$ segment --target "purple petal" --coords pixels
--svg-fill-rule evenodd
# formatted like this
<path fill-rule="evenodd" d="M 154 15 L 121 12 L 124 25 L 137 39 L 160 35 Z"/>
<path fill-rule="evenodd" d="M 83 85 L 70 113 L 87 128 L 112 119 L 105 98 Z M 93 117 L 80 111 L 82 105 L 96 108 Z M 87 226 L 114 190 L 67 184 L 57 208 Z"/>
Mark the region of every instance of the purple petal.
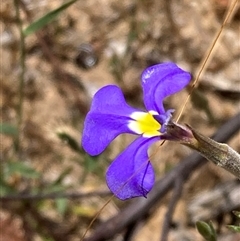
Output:
<path fill-rule="evenodd" d="M 140 196 L 144 196 L 145 197 L 152 188 L 154 183 L 154 171 L 149 159 L 147 152 L 150 145 L 160 139 L 159 137 L 147 138 L 139 137 L 124 150 L 112 163 L 109 167 L 106 174 L 107 184 L 109 188 L 114 194 L 117 197 L 122 200 Z"/>
<path fill-rule="evenodd" d="M 129 120 L 131 120 L 130 116 L 134 111 L 140 111 L 131 107 L 126 103 L 121 89 L 113 85 L 109 85 L 99 90 L 95 95 L 92 102 L 91 108 L 89 112 L 86 117 L 84 124 L 82 140 L 82 145 L 85 151 L 91 155 L 97 155 L 101 153 L 109 144 L 115 137 L 122 133 L 134 133 L 128 127 Z"/>
<path fill-rule="evenodd" d="M 144 102 L 147 110 L 152 110 L 156 111 L 160 114 L 166 113 L 163 106 L 163 99 L 170 95 L 171 95 L 181 90 L 189 83 L 191 79 L 191 75 L 187 72 L 186 72 L 179 68 L 176 64 L 172 63 L 161 63 L 163 64 L 158 64 L 150 67 L 144 70 L 142 74 L 142 83 L 144 98 Z"/>

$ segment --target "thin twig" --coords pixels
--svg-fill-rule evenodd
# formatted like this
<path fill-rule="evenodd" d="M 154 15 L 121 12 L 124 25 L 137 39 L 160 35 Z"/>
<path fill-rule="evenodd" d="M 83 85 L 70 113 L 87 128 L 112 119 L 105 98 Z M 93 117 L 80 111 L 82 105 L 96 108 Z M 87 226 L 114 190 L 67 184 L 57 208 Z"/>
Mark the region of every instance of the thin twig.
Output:
<path fill-rule="evenodd" d="M 174 186 L 173 193 L 171 200 L 169 204 L 167 212 L 165 216 L 163 224 L 161 237 L 160 240 L 163 241 L 167 241 L 168 239 L 168 235 L 170 228 L 171 223 L 173 214 L 178 201 L 179 200 L 181 196 L 184 183 L 181 176 L 178 176 L 175 180 Z"/>
<path fill-rule="evenodd" d="M 73 199 L 77 199 L 84 198 L 88 197 L 99 196 L 103 197 L 111 195 L 111 193 L 109 190 L 106 190 L 102 191 L 95 191 L 83 193 L 66 193 L 60 192 L 44 194 L 16 194 L 0 197 L 0 201 L 4 202 L 9 201 L 18 201 L 27 200 L 36 201 L 50 199 L 58 199 L 62 198 Z"/>
<path fill-rule="evenodd" d="M 102 241 L 110 239 L 123 230 L 129 225 L 140 220 L 153 208 L 155 204 L 160 202 L 165 196 L 173 187 L 175 182 L 176 176 L 181 176 L 184 183 L 186 182 L 193 173 L 196 170 L 208 162 L 202 156 L 196 153 L 193 153 L 182 161 L 175 168 L 156 183 L 154 187 L 150 193 L 147 199 L 141 198 L 136 199 L 128 206 L 124 209 L 118 214 L 100 225 L 89 238 L 83 239 L 86 241 Z M 240 126 L 239 117 L 240 119 L 240 112 L 238 114 L 218 129 L 220 130 L 214 136 L 214 140 L 221 142 L 226 142 L 239 130 Z"/>
<path fill-rule="evenodd" d="M 236 180 L 232 180 L 219 184 L 215 187 L 197 194 L 188 204 L 187 206 L 189 218 L 189 223 L 194 224 L 196 221 L 201 220 L 203 221 L 212 220 L 219 216 L 223 213 L 227 213 L 233 210 L 239 210 L 240 204 L 240 182 L 237 178 Z M 214 208 L 211 208 L 213 204 L 214 204 Z M 228 191 L 231 190 L 231 192 Z"/>

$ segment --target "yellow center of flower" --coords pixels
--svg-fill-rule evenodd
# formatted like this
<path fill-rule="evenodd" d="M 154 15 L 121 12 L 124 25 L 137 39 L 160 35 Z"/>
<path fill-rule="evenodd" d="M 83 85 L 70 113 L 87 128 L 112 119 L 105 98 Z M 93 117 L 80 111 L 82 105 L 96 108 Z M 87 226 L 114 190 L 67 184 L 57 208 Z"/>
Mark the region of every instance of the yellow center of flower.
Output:
<path fill-rule="evenodd" d="M 156 113 L 152 111 L 147 113 L 141 112 L 136 112 L 132 113 L 131 118 L 135 120 L 130 121 L 128 127 L 133 131 L 138 134 L 143 134 L 144 137 L 149 137 L 158 136 L 161 134 L 160 131 L 161 125 L 154 119 L 153 114 L 155 114 Z"/>

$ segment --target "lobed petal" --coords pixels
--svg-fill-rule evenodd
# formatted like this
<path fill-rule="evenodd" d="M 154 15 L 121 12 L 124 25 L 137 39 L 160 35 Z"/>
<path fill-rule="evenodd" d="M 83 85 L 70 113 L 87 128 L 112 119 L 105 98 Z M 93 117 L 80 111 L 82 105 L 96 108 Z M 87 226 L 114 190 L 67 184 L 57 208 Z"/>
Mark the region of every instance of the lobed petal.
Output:
<path fill-rule="evenodd" d="M 153 186 L 155 177 L 154 176 L 154 171 L 149 159 L 147 152 L 150 145 L 160 139 L 159 137 L 147 138 L 139 137 L 124 150 L 112 163 L 109 167 L 106 174 L 106 178 L 109 189 L 113 192 L 115 196 L 122 200 L 140 196 L 146 196 Z"/>
<path fill-rule="evenodd" d="M 148 111 L 156 111 L 160 114 L 166 113 L 163 106 L 163 102 L 164 98 L 177 92 L 181 90 L 189 83 L 191 79 L 191 74 L 179 68 L 176 64 L 170 62 L 166 63 L 159 64 L 149 67 L 143 71 L 142 76 L 142 83 L 144 99 L 145 106 Z"/>
<path fill-rule="evenodd" d="M 133 108 L 128 105 L 127 104 L 120 88 L 116 86 L 112 85 L 108 85 L 108 86 L 101 88 L 95 95 L 92 102 L 91 108 L 85 119 L 84 124 L 82 140 L 82 145 L 85 151 L 89 154 L 94 156 L 100 154 L 109 144 L 113 139 L 117 136 L 122 133 L 130 133 L 137 134 L 128 127 L 129 122 L 131 119 L 131 114 L 139 110 Z"/>

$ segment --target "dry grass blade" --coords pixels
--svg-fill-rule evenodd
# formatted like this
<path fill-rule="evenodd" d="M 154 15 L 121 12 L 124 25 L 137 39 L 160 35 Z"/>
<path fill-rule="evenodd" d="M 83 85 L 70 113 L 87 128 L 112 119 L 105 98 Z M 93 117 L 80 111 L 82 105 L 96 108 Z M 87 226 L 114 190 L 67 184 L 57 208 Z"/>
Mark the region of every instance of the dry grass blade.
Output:
<path fill-rule="evenodd" d="M 207 65 L 213 57 L 214 52 L 212 51 L 216 50 L 217 41 L 218 43 L 219 41 L 224 29 L 233 16 L 237 7 L 239 0 L 233 0 L 231 5 L 230 5 L 225 18 L 220 28 L 217 32 L 215 37 L 214 37 L 213 41 L 199 65 L 199 69 L 197 72 L 196 78 L 194 80 L 193 84 L 192 84 L 190 92 L 183 105 L 180 111 L 176 120 L 178 122 L 180 119 L 186 107 L 186 106 L 190 99 L 190 97 L 193 91 L 197 86 L 200 77 L 203 73 L 205 69 L 206 71 Z"/>

